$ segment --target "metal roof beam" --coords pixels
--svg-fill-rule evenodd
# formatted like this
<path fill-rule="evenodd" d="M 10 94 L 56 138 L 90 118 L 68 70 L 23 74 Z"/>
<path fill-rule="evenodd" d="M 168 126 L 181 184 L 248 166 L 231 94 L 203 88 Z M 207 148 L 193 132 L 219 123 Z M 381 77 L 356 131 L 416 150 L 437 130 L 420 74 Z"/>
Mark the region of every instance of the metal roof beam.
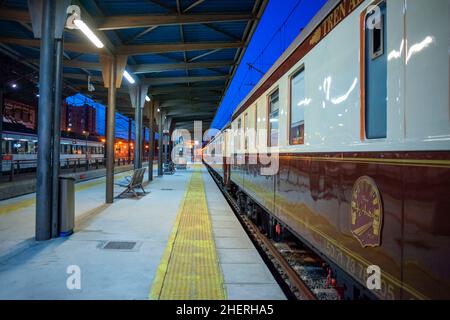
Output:
<path fill-rule="evenodd" d="M 210 23 L 236 21 L 249 21 L 255 18 L 253 14 L 245 13 L 217 13 L 195 14 L 177 14 L 176 10 L 170 9 L 171 14 L 157 15 L 131 15 L 117 16 L 95 17 L 91 17 L 78 0 L 74 0 L 74 4 L 79 5 L 82 10 L 83 19 L 87 21 L 92 27 L 98 30 L 108 30 L 151 27 L 157 26 Z M 31 22 L 29 11 L 0 7 L 0 20 L 16 21 L 26 23 Z"/>
<path fill-rule="evenodd" d="M 172 14 L 156 15 L 136 15 L 116 16 L 112 16 L 96 19 L 98 20 L 97 27 L 98 30 L 110 30 L 136 28 L 142 28 L 154 26 L 176 25 L 207 23 L 221 22 L 238 21 L 246 21 L 253 20 L 253 15 L 246 13 L 219 13 L 197 14 L 191 14 L 187 15 L 183 14 Z"/>
<path fill-rule="evenodd" d="M 172 94 L 160 96 L 160 100 L 163 101 L 182 100 L 186 101 L 187 100 L 192 102 L 197 101 L 215 101 L 221 98 L 221 95 L 215 94 L 206 94 L 201 96 L 197 96 L 191 97 L 187 94 L 189 92 L 182 92 L 184 93 L 176 94 Z"/>
<path fill-rule="evenodd" d="M 217 48 L 213 50 L 202 54 L 197 56 L 190 59 L 189 60 L 188 62 L 192 62 L 198 60 L 202 58 L 213 54 L 223 49 Z"/>
<path fill-rule="evenodd" d="M 139 55 L 157 53 L 189 51 L 214 50 L 201 56 L 209 55 L 222 49 L 231 48 L 240 48 L 245 45 L 241 42 L 204 42 L 202 43 L 189 43 L 161 44 L 139 45 L 126 45 L 117 47 L 116 53 L 123 55 Z M 64 48 L 66 51 L 84 53 L 99 54 L 101 51 L 93 45 L 89 44 L 83 44 L 72 42 L 66 42 L 64 44 Z M 7 44 L 19 45 L 28 47 L 39 48 L 40 46 L 40 40 L 36 39 L 27 39 L 4 37 L 0 37 L 0 42 Z M 191 62 L 200 58 L 199 56 L 189 60 Z"/>
<path fill-rule="evenodd" d="M 155 4 L 156 4 L 162 8 L 163 8 L 171 12 L 175 12 L 176 10 L 167 4 L 162 1 L 156 0 L 148 0 L 151 2 Z"/>
<path fill-rule="evenodd" d="M 227 61 L 213 61 L 193 63 L 174 63 L 152 64 L 146 64 L 130 65 L 127 67 L 128 71 L 134 74 L 151 73 L 168 72 L 166 71 L 186 70 L 184 69 L 190 70 L 208 68 L 230 67 L 234 65 L 234 61 L 231 60 Z M 89 62 L 77 60 L 67 60 L 67 59 L 63 61 L 64 67 L 76 68 L 99 71 L 103 71 L 102 70 L 101 64 L 97 62 Z M 34 63 L 39 63 L 39 60 L 33 59 L 35 60 L 30 60 Z"/>
<path fill-rule="evenodd" d="M 171 116 L 176 117 L 180 116 L 186 113 L 186 111 L 184 110 L 180 110 L 178 111 L 168 111 L 167 116 Z M 211 116 L 211 112 L 197 112 L 196 115 L 201 116 Z"/>
<path fill-rule="evenodd" d="M 227 61 L 214 61 L 191 63 L 187 63 L 181 62 L 181 63 L 149 64 L 145 64 L 129 66 L 130 71 L 136 74 L 143 73 L 162 72 L 180 70 L 190 70 L 206 68 L 211 68 L 228 67 L 234 65 L 234 61 L 231 60 Z"/>
<path fill-rule="evenodd" d="M 192 87 L 194 86 L 189 87 L 169 86 L 171 87 L 154 88 L 150 88 L 149 92 L 150 92 L 151 95 L 161 95 L 173 93 L 192 92 L 222 92 L 223 88 L 223 86 L 208 86 Z"/>
<path fill-rule="evenodd" d="M 128 44 L 133 42 L 141 37 L 146 34 L 149 33 L 159 27 L 160 26 L 152 26 L 139 33 L 130 39 L 125 41 Z"/>
<path fill-rule="evenodd" d="M 171 96 L 173 97 L 161 99 L 162 102 L 165 103 L 177 104 L 182 103 L 182 104 L 199 103 L 208 103 L 210 104 L 214 102 L 217 102 L 217 97 L 211 96 L 211 97 L 199 99 L 200 98 L 195 99 L 191 99 L 188 97 L 178 96 L 180 97 Z"/>
<path fill-rule="evenodd" d="M 185 9 L 184 8 L 183 13 L 185 13 L 190 10 L 203 3 L 206 0 L 197 0 L 195 1 Z"/>
<path fill-rule="evenodd" d="M 147 78 L 142 80 L 143 83 L 151 85 L 174 84 L 180 83 L 197 82 L 201 82 L 222 81 L 226 81 L 228 78 L 228 76 L 199 76 L 197 77 L 177 77 L 155 78 Z"/>
<path fill-rule="evenodd" d="M 234 49 L 243 47 L 245 43 L 239 42 L 197 42 L 193 43 L 173 43 L 165 44 L 167 43 L 155 44 L 129 45 L 117 47 L 117 53 L 125 55 L 138 55 L 151 54 L 173 52 L 191 51 L 212 50 L 226 49 L 230 48 Z"/>
<path fill-rule="evenodd" d="M 82 80 L 87 82 L 88 78 L 88 75 L 86 74 L 67 73 L 66 73 L 64 73 L 63 76 L 65 78 L 73 79 L 78 80 Z M 91 77 L 91 81 L 93 81 L 104 84 L 103 83 L 103 77 L 101 76 L 89 76 Z"/>
<path fill-rule="evenodd" d="M 83 44 L 72 42 L 64 42 L 64 50 L 71 52 L 75 52 L 86 53 L 96 54 L 100 53 L 100 49 L 96 48 L 94 45 L 88 44 Z M 0 42 L 7 44 L 18 45 L 35 48 L 40 48 L 40 40 L 36 39 L 25 39 L 5 37 L 0 37 Z"/>
<path fill-rule="evenodd" d="M 241 41 L 241 39 L 239 37 L 232 34 L 219 28 L 214 26 L 211 24 L 202 24 L 203 26 L 208 28 L 212 30 L 228 37 L 233 40 L 237 41 Z"/>
<path fill-rule="evenodd" d="M 17 22 L 30 23 L 31 21 L 29 13 L 27 10 L 22 10 L 12 9 L 5 7 L 1 6 L 3 7 L 0 7 L 0 20 L 17 21 Z"/>
<path fill-rule="evenodd" d="M 162 102 L 160 105 L 161 108 L 165 108 L 165 109 L 169 108 L 174 107 L 178 109 L 183 108 L 185 112 L 184 113 L 184 114 L 192 116 L 196 116 L 196 111 L 207 109 L 216 110 L 214 109 L 218 106 L 214 103 L 210 103 L 204 102 L 203 103 L 197 102 L 193 103 L 189 102 L 184 102 L 180 101 L 175 103 L 167 102 Z M 190 110 L 192 111 L 190 112 L 186 112 Z"/>

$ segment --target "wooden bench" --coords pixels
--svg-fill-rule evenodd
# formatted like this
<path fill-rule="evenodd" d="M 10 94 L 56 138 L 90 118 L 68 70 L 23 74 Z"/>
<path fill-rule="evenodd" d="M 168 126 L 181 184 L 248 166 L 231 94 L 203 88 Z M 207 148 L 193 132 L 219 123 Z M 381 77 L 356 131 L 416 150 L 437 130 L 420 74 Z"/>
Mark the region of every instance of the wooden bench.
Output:
<path fill-rule="evenodd" d="M 143 180 L 146 169 L 147 168 L 142 168 L 134 170 L 133 175 L 134 176 L 129 176 L 125 178 L 128 182 L 126 184 L 122 183 L 117 183 L 116 185 L 127 188 L 121 193 L 121 194 L 116 197 L 119 198 L 123 195 L 127 193 L 133 193 L 135 197 L 139 197 L 135 190 L 136 188 L 140 188 L 144 193 L 144 194 L 148 194 L 147 193 L 143 187 Z"/>

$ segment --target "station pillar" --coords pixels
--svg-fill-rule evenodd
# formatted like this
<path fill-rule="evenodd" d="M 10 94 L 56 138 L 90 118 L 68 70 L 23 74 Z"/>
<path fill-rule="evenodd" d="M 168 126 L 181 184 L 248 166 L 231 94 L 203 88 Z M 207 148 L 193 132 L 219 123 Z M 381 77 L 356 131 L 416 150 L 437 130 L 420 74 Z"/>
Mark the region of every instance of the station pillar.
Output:
<path fill-rule="evenodd" d="M 115 123 L 116 101 L 116 88 L 117 66 L 116 56 L 110 56 L 108 60 L 109 60 L 109 73 L 108 96 L 107 118 L 106 139 L 106 153 L 107 151 L 106 160 L 106 203 L 113 203 L 114 193 L 114 178 L 115 156 Z"/>
<path fill-rule="evenodd" d="M 54 68 L 55 72 L 54 106 L 53 118 L 52 153 L 52 237 L 57 237 L 59 232 L 58 228 L 59 222 L 59 186 L 60 164 L 60 149 L 61 127 L 61 107 L 62 103 L 63 75 L 63 37 L 55 39 L 55 64 Z"/>
<path fill-rule="evenodd" d="M 155 106 L 154 102 L 151 102 L 151 103 L 148 107 L 149 129 L 149 163 L 148 176 L 148 180 L 149 182 L 153 181 L 153 171 L 154 151 L 154 112 Z"/>
<path fill-rule="evenodd" d="M 52 196 L 52 186 L 51 182 L 52 174 L 51 166 L 52 146 L 52 118 L 54 101 L 53 100 L 54 74 L 54 48 L 55 0 L 49 0 L 42 3 L 41 36 L 40 52 L 39 87 L 38 124 L 38 134 L 39 148 L 37 156 L 37 173 L 36 200 L 36 230 L 35 235 L 37 241 L 47 240 L 51 238 L 52 234 Z"/>
<path fill-rule="evenodd" d="M 137 104 L 135 107 L 135 131 L 134 154 L 134 168 L 137 169 L 142 168 L 142 111 L 140 99 L 140 94 L 138 94 L 137 97 Z"/>
<path fill-rule="evenodd" d="M 132 134 L 132 120 L 133 119 L 129 118 L 128 125 L 128 147 L 127 151 L 128 163 L 130 163 L 131 159 L 131 152 Z"/>
<path fill-rule="evenodd" d="M 146 101 L 145 97 L 147 96 L 148 89 L 148 85 L 142 84 L 137 84 L 129 88 L 130 99 L 135 112 L 135 131 L 134 154 L 134 168 L 137 169 L 142 168 L 142 164 L 143 148 L 143 111 Z"/>
<path fill-rule="evenodd" d="M 164 133 L 163 129 L 164 123 L 164 117 L 161 109 L 158 115 L 159 120 L 158 127 L 158 176 L 163 176 L 163 154 L 164 142 L 163 144 L 164 138 Z"/>

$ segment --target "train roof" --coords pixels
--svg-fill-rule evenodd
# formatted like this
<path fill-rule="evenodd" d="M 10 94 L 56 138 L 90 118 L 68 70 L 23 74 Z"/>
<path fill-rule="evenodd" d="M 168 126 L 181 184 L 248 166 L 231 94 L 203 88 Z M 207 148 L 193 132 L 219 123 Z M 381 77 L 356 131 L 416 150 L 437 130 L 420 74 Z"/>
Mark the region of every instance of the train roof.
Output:
<path fill-rule="evenodd" d="M 249 93 L 241 102 L 235 110 L 232 116 L 232 121 L 243 111 L 243 107 L 252 97 L 263 84 L 269 79 L 271 75 L 275 73 L 279 68 L 310 35 L 319 27 L 322 22 L 333 10 L 342 0 L 328 0 L 324 5 L 308 24 L 283 53 L 277 60 L 273 65 L 265 74 Z"/>

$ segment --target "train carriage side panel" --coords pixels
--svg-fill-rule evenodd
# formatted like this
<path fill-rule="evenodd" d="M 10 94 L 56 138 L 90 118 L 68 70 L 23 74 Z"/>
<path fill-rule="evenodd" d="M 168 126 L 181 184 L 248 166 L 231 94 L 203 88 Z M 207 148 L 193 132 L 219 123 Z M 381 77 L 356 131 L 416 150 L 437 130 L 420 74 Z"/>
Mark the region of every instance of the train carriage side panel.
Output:
<path fill-rule="evenodd" d="M 244 156 L 241 150 L 241 141 L 242 135 L 238 134 L 242 131 L 242 117 L 234 120 L 231 124 L 231 129 L 229 139 L 230 137 L 231 153 L 231 157 L 232 157 L 231 161 L 230 170 L 230 180 L 237 186 L 242 189 L 244 188 L 243 179 L 243 173 L 242 166 L 244 162 Z"/>
<path fill-rule="evenodd" d="M 422 162 L 428 163 L 432 160 L 447 160 L 447 165 L 441 167 L 423 166 L 411 166 L 403 167 L 403 184 L 404 212 L 403 241 L 404 245 L 403 260 L 403 278 L 406 285 L 415 287 L 433 298 L 446 299 L 450 297 L 450 171 L 449 158 L 450 128 L 449 81 L 450 1 L 432 0 L 434 1 L 410 1 L 406 14 L 405 33 L 408 46 L 405 69 L 406 78 L 405 87 L 405 112 L 406 124 L 405 129 L 406 141 L 429 141 L 447 139 L 447 149 L 441 151 L 422 153 Z"/>
<path fill-rule="evenodd" d="M 352 39 L 359 39 L 360 13 L 371 3 L 367 0 L 361 7 L 344 20 L 311 51 L 283 76 L 280 82 L 289 83 L 297 70 L 304 70 L 305 84 L 304 131 L 304 145 L 289 146 L 289 132 L 287 126 L 288 121 L 284 120 L 284 132 L 288 133 L 282 144 L 287 147 L 280 153 L 280 168 L 277 178 L 275 215 L 304 239 L 365 286 L 366 275 L 365 269 L 375 261 L 391 281 L 383 280 L 383 291 L 374 293 L 381 298 L 398 298 L 402 296 L 401 285 L 397 279 L 401 279 L 401 245 L 392 235 L 401 234 L 401 222 L 402 218 L 401 203 L 398 193 L 402 185 L 401 176 L 391 176 L 392 171 L 389 167 L 366 163 L 341 162 L 333 159 L 351 158 L 356 156 L 337 151 L 352 148 L 351 144 L 358 144 L 360 137 L 360 98 L 359 91 L 361 83 L 360 74 L 360 43 Z M 384 227 L 383 231 L 386 235 L 381 246 L 376 249 L 364 248 L 352 234 L 351 226 L 350 205 L 353 185 L 362 175 L 368 175 L 376 181 L 381 193 L 391 195 L 385 200 Z M 284 113 L 290 112 L 290 92 L 283 89 L 282 106 Z"/>
<path fill-rule="evenodd" d="M 267 103 L 267 95 L 262 95 L 255 103 L 243 113 L 247 115 L 248 123 L 247 149 L 245 150 L 246 158 L 246 165 L 240 167 L 243 168 L 243 190 L 255 201 L 269 212 L 273 212 L 274 209 L 275 175 L 262 175 L 261 170 L 264 166 L 261 157 L 258 157 L 258 152 L 264 152 L 270 154 L 267 148 L 267 142 L 268 136 L 265 129 L 268 122 Z"/>
<path fill-rule="evenodd" d="M 382 270 L 382 288 L 371 292 L 383 299 L 435 298 L 450 297 L 450 227 L 448 191 L 450 186 L 449 53 L 450 25 L 449 1 L 434 0 L 430 1 L 410 0 L 406 11 L 401 1 L 376 2 L 368 0 L 363 2 L 356 10 L 340 22 L 309 52 L 281 76 L 278 83 L 272 83 L 262 96 L 267 96 L 275 86 L 280 88 L 280 115 L 289 114 L 291 92 L 285 89 L 292 75 L 303 67 L 305 72 L 305 96 L 302 102 L 304 109 L 304 144 L 290 145 L 290 125 L 286 116 L 279 116 L 280 169 L 275 182 L 276 191 L 274 209 L 268 205 L 264 206 L 299 236 L 365 286 L 368 266 L 377 264 Z M 243 185 L 246 192 L 264 205 L 264 184 L 271 179 L 249 170 Z M 382 28 L 374 28 L 380 32 L 361 29 L 373 13 L 366 8 L 381 2 Z M 351 2 L 342 0 L 331 14 L 335 17 Z M 235 164 L 233 170 L 235 184 L 241 183 L 242 171 Z M 363 209 L 364 197 L 373 197 L 373 206 Z M 387 95 L 384 107 L 382 99 L 378 99 L 379 93 Z M 366 219 L 365 224 L 359 225 L 362 217 Z M 374 107 L 386 108 L 374 112 Z M 235 125 L 242 114 L 233 121 Z M 316 33 L 305 41 L 315 38 Z"/>

